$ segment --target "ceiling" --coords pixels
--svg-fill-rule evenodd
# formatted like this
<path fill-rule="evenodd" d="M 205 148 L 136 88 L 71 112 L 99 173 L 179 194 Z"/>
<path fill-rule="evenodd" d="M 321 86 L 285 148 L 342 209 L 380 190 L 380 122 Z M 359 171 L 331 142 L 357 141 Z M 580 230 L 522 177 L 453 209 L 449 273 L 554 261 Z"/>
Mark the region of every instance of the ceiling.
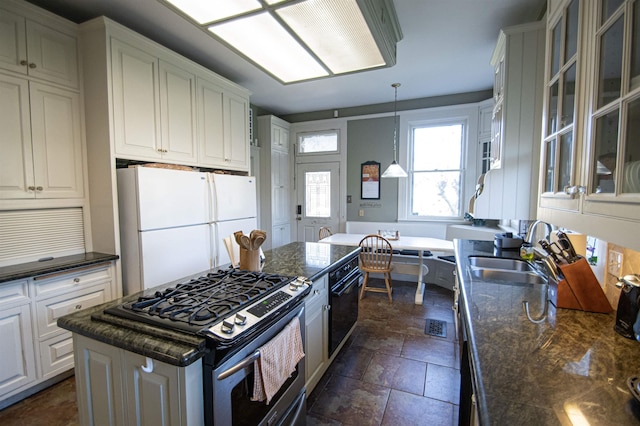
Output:
<path fill-rule="evenodd" d="M 396 81 L 402 84 L 398 91 L 399 101 L 487 90 L 493 86 L 493 72 L 489 63 L 500 29 L 507 26 L 538 20 L 544 11 L 546 0 L 393 0 L 404 39 L 397 44 L 397 64 L 393 67 L 312 81 L 283 85 L 156 0 L 29 0 L 29 1 L 75 22 L 82 22 L 100 15 L 104 15 L 178 52 L 251 91 L 251 103 L 276 115 L 282 115 L 344 108 L 383 103 L 393 101 L 394 93 L 390 85 Z"/>

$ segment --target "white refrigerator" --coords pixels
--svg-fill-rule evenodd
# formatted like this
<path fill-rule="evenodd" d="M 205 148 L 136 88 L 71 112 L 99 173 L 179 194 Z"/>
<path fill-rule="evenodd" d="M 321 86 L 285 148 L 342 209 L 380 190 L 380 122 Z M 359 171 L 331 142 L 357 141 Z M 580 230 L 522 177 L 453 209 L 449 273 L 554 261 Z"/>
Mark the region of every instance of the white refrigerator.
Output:
<path fill-rule="evenodd" d="M 256 179 L 252 176 L 242 176 L 211 173 L 209 177 L 210 203 L 210 225 L 213 242 L 213 252 L 216 266 L 225 266 L 231 262 L 224 241 L 225 237 L 233 236 L 234 232 L 241 231 L 247 235 L 257 227 Z"/>
<path fill-rule="evenodd" d="M 212 253 L 212 237 L 209 224 L 210 220 L 209 186 L 207 174 L 198 172 L 136 166 L 135 168 L 117 169 L 117 176 L 123 279 L 123 290 L 125 295 L 170 282 L 214 267 Z"/>

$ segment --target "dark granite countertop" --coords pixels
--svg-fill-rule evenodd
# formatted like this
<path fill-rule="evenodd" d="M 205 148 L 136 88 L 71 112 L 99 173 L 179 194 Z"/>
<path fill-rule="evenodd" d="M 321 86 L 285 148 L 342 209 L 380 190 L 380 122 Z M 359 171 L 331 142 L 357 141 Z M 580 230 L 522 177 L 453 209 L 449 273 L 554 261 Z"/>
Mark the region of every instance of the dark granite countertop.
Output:
<path fill-rule="evenodd" d="M 177 366 L 187 366 L 204 356 L 207 350 L 204 338 L 187 333 L 169 330 L 158 327 L 124 319 L 104 313 L 104 309 L 136 299 L 142 293 L 155 291 L 172 285 L 175 281 L 170 283 L 75 313 L 62 317 L 57 321 L 60 327 L 102 342 Z M 326 273 L 349 256 L 358 252 L 360 248 L 325 244 L 296 242 L 265 252 L 264 272 L 290 276 L 303 276 L 312 280 Z M 203 273 L 194 275 L 199 277 Z"/>
<path fill-rule="evenodd" d="M 26 278 L 48 274 L 91 265 L 107 261 L 117 260 L 120 256 L 95 252 L 89 252 L 83 254 L 63 256 L 46 260 L 30 262 L 2 267 L 0 267 L 0 283 Z"/>
<path fill-rule="evenodd" d="M 627 378 L 640 374 L 640 343 L 623 337 L 614 332 L 615 313 L 603 314 L 556 308 L 549 303 L 546 319 L 540 323 L 532 323 L 524 312 L 523 301 L 529 301 L 532 318 L 538 318 L 545 310 L 547 285 L 523 285 L 483 281 L 471 277 L 468 266 L 468 255 L 494 255 L 493 241 L 455 240 L 458 279 L 461 287 L 461 310 L 467 330 L 476 387 L 476 397 L 482 425 L 555 425 L 578 424 L 601 425 L 640 425 L 640 404 L 627 389 Z M 501 252 L 501 257 L 516 257 L 515 253 Z"/>

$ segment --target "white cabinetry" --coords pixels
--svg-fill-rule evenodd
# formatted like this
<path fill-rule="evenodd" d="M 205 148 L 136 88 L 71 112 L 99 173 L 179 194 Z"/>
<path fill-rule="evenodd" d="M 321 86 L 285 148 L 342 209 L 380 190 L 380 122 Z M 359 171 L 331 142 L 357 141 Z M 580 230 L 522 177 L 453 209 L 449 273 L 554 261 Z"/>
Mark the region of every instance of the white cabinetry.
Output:
<path fill-rule="evenodd" d="M 248 91 L 158 44 L 104 17 L 100 17 L 79 25 L 79 37 L 84 78 L 87 130 L 87 153 L 92 213 L 91 222 L 94 251 L 120 254 L 115 164 L 117 159 L 168 163 L 220 168 L 247 172 L 249 166 L 248 113 L 249 95 Z M 227 149 L 226 141 L 232 141 L 231 148 Z"/>
<path fill-rule="evenodd" d="M 186 367 L 177 367 L 75 334 L 73 338 L 77 362 L 76 369 L 76 381 L 81 424 L 132 425 L 204 425 L 204 413 L 202 383 L 202 366 L 200 362 L 196 362 Z"/>
<path fill-rule="evenodd" d="M 625 0 L 609 4 L 603 1 L 583 2 L 576 0 L 549 0 L 547 35 L 547 80 L 544 131 L 540 186 L 541 190 L 539 216 L 546 221 L 640 251 L 640 235 L 637 231 L 640 218 L 640 150 L 637 140 L 640 135 L 640 67 L 633 60 L 640 48 L 640 43 L 635 30 L 639 26 L 636 1 Z"/>
<path fill-rule="evenodd" d="M 258 121 L 258 138 L 260 146 L 265 150 L 261 158 L 261 165 L 260 169 L 262 174 L 261 183 L 261 223 L 264 228 L 271 230 L 271 238 L 267 240 L 267 248 L 274 248 L 289 243 L 291 239 L 291 200 L 289 138 L 289 123 L 274 116 L 259 116 Z"/>
<path fill-rule="evenodd" d="M 326 274 L 314 281 L 311 292 L 305 300 L 305 334 L 306 338 L 305 347 L 305 376 L 307 394 L 310 394 L 328 367 L 329 363 L 328 354 L 328 312 L 329 308 L 328 299 L 328 278 Z"/>
<path fill-rule="evenodd" d="M 2 69 L 74 88 L 78 88 L 77 45 L 75 34 L 71 31 L 63 32 L 33 21 L 20 14 L 0 8 L 0 68 Z M 51 21 L 52 26 L 63 29 Z M 14 7 L 20 7 L 19 3 L 14 3 Z"/>
<path fill-rule="evenodd" d="M 172 64 L 159 60 L 155 52 L 138 48 L 116 39 L 112 39 L 111 46 L 114 116 L 114 132 L 115 154 L 120 157 L 154 161 L 158 160 L 188 164 L 195 164 L 197 156 L 196 146 L 195 75 Z"/>
<path fill-rule="evenodd" d="M 0 285 L 0 340 L 2 344 L 0 351 L 2 358 L 2 368 L 0 368 L 0 398 L 25 388 L 36 381 L 35 354 L 33 342 L 30 306 L 30 300 L 28 294 L 28 280 L 22 280 Z"/>
<path fill-rule="evenodd" d="M 249 138 L 248 134 L 249 128 L 248 118 L 249 103 L 248 99 L 225 90 L 220 85 L 203 78 L 198 78 L 197 83 L 198 117 L 198 143 L 200 151 L 199 162 L 202 166 L 215 167 L 236 170 L 248 170 L 249 160 Z"/>
<path fill-rule="evenodd" d="M 25 14 L 36 14 L 32 9 L 10 0 L 2 6 L 11 7 L 12 11 L 0 8 L 0 103 L 0 125 L 2 129 L 0 165 L 0 199 L 67 199 L 83 197 L 83 131 L 80 95 L 77 90 L 78 82 L 77 50 L 74 25 L 51 18 L 51 24 L 59 27 L 61 31 L 54 30 L 26 17 Z"/>
<path fill-rule="evenodd" d="M 537 22 L 505 28 L 501 30 L 491 62 L 495 70 L 494 104 L 492 116 L 490 154 L 491 166 L 484 179 L 484 190 L 475 201 L 474 217 L 496 219 L 534 219 L 536 215 L 538 194 L 537 187 L 539 165 L 540 125 L 542 114 L 542 97 L 544 45 L 544 22 Z"/>
<path fill-rule="evenodd" d="M 3 342 L 12 342 L 5 346 L 6 350 L 0 350 L 3 355 L 3 367 L 0 374 L 0 400 L 4 400 L 73 368 L 74 364 L 71 332 L 57 327 L 57 320 L 64 315 L 110 301 L 115 293 L 114 267 L 113 262 L 99 264 L 7 283 L 0 283 L 0 337 Z"/>

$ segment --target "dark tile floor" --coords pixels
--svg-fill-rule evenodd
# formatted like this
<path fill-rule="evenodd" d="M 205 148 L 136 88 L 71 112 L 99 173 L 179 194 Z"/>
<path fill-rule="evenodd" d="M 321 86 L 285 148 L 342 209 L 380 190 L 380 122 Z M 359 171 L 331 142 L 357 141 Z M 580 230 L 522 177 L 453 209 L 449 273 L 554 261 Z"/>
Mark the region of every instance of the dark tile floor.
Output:
<path fill-rule="evenodd" d="M 415 283 L 394 282 L 394 304 L 389 303 L 386 294 L 370 293 L 361 301 L 359 322 L 352 336 L 313 392 L 308 397 L 307 424 L 312 425 L 458 425 L 459 356 L 455 339 L 451 291 L 427 284 L 423 306 L 414 305 Z M 0 424 L 6 426 L 21 425 L 66 426 L 79 424 L 75 396 L 75 383 L 73 376 L 0 412 Z M 446 338 L 425 335 L 425 318 L 447 321 Z"/>
<path fill-rule="evenodd" d="M 312 425 L 458 425 L 459 375 L 459 353 L 455 337 L 452 306 L 452 292 L 427 283 L 423 305 L 414 305 L 416 283 L 394 282 L 393 303 L 389 303 L 385 293 L 369 293 L 360 301 L 359 320 L 354 332 L 312 393 L 308 397 L 307 424 Z M 438 337 L 425 334 L 426 318 L 446 321 L 446 337 Z"/>

